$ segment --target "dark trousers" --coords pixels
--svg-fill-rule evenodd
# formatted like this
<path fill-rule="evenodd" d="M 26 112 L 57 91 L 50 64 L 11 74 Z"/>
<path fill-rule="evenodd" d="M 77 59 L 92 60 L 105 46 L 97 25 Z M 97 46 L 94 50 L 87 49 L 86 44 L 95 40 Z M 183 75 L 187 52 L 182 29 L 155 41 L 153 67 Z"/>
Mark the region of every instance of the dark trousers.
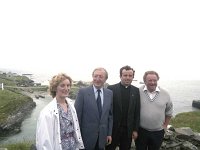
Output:
<path fill-rule="evenodd" d="M 156 131 L 149 131 L 142 128 L 139 128 L 138 135 L 138 137 L 135 142 L 136 148 L 136 150 L 159 150 L 161 146 L 163 140 L 164 134 L 164 130 Z"/>
<path fill-rule="evenodd" d="M 99 136 L 96 142 L 95 147 L 91 149 L 86 148 L 82 150 L 104 150 L 104 148 L 99 148 Z"/>
<path fill-rule="evenodd" d="M 102 148 L 99 148 L 99 138 L 98 138 L 96 143 L 95 148 L 94 150 L 104 150 L 104 148 L 100 149 Z"/>
<path fill-rule="evenodd" d="M 115 150 L 118 145 L 119 147 L 119 149 L 122 150 L 130 150 L 131 146 L 132 138 L 128 138 L 127 128 L 125 127 L 120 127 L 119 131 L 112 137 L 112 143 L 110 145 L 106 146 L 106 150 Z"/>

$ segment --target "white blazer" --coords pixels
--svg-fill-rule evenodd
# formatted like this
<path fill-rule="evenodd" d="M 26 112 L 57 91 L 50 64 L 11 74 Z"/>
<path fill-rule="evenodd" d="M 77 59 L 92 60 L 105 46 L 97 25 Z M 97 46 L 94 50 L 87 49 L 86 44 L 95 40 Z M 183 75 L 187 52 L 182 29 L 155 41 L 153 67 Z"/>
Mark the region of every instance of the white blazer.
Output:
<path fill-rule="evenodd" d="M 37 150 L 62 150 L 61 140 L 60 135 L 60 126 L 59 115 L 57 105 L 57 101 L 55 97 L 48 105 L 44 107 L 42 111 L 41 111 L 37 121 L 36 138 L 36 144 Z M 78 142 L 77 150 L 78 149 L 84 149 L 84 146 L 81 135 L 80 130 L 79 124 L 75 108 L 74 107 L 74 103 L 72 99 L 66 98 L 66 100 L 72 112 L 72 116 L 74 123 L 75 137 Z"/>

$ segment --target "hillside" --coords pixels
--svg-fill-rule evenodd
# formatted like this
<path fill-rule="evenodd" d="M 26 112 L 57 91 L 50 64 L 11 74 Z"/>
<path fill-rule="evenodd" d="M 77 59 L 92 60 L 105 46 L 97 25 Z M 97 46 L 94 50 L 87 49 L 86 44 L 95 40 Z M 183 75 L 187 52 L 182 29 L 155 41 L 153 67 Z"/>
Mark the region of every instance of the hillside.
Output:
<path fill-rule="evenodd" d="M 28 86 L 32 85 L 35 83 L 33 81 L 26 77 L 15 74 L 9 73 L 10 74 L 5 73 L 1 73 L 0 76 L 0 84 L 3 83 L 4 85 L 4 89 L 0 89 L 0 134 L 6 134 L 12 132 L 19 132 L 21 124 L 25 116 L 36 106 L 35 102 L 33 102 L 32 98 L 22 94 L 22 89 L 21 89 L 17 87 Z"/>

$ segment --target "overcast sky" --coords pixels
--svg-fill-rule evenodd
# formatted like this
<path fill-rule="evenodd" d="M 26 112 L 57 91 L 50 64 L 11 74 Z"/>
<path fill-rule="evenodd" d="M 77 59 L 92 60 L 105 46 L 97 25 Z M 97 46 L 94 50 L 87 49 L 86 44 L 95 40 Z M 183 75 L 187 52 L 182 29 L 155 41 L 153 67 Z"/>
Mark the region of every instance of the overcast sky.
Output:
<path fill-rule="evenodd" d="M 162 80 L 175 80 L 179 79 L 192 80 L 200 79 L 200 72 L 199 68 L 200 60 L 200 24 L 200 0 L 171 0 L 163 1 L 159 0 L 137 1 L 111 1 L 107 0 L 95 1 L 97 0 L 69 1 L 35 0 L 31 1 L 27 0 L 2 0 L 0 3 L 0 68 L 10 68 L 18 70 L 24 70 L 28 73 L 33 73 L 51 76 L 60 72 L 64 72 L 68 74 L 75 80 L 91 80 L 91 73 L 95 67 L 104 67 L 108 70 L 109 76 L 108 82 L 119 82 L 119 69 L 125 65 L 129 65 L 136 70 L 135 79 L 141 80 L 145 71 L 150 70 L 154 70 L 158 72 Z"/>

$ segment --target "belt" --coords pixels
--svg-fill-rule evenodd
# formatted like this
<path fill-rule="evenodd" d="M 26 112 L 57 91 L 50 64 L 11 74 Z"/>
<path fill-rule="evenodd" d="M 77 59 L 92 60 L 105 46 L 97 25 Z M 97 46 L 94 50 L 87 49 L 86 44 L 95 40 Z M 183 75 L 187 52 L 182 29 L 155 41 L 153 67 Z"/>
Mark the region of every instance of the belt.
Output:
<path fill-rule="evenodd" d="M 74 132 L 69 132 L 71 133 L 66 133 L 61 136 L 61 139 L 68 139 L 69 137 L 73 137 L 74 136 Z"/>

